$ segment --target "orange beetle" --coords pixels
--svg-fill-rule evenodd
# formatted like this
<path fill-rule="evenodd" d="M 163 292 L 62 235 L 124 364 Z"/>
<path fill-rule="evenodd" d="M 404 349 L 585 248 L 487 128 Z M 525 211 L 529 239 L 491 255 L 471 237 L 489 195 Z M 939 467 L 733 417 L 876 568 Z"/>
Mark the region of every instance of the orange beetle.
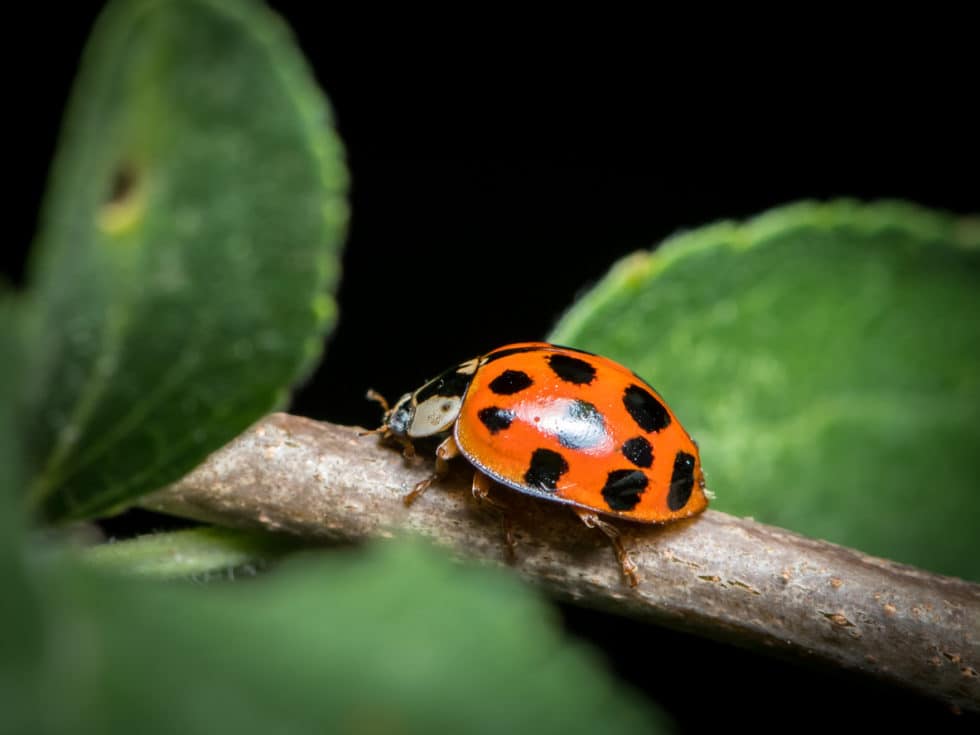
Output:
<path fill-rule="evenodd" d="M 511 344 L 457 365 L 399 400 L 391 409 L 377 393 L 368 393 L 386 408 L 380 433 L 403 444 L 407 456 L 414 453 L 412 439 L 439 437 L 434 475 L 418 484 L 405 500 L 411 502 L 448 470 L 448 461 L 461 454 L 474 466 L 473 493 L 485 500 L 493 481 L 527 494 L 570 506 L 589 527 L 598 527 L 611 539 L 627 581 L 636 586 L 636 567 L 623 546 L 616 528 L 600 518 L 599 514 L 645 523 L 660 523 L 690 517 L 706 509 L 708 501 L 698 448 L 661 397 L 637 375 L 612 360 L 583 351 L 539 342 Z"/>

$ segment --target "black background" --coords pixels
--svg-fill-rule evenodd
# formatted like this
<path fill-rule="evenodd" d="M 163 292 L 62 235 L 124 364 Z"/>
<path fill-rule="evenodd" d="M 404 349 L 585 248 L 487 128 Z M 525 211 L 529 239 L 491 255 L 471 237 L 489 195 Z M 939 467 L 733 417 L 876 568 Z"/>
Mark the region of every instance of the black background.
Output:
<path fill-rule="evenodd" d="M 902 198 L 964 214 L 978 211 L 976 119 L 968 107 L 976 92 L 975 63 L 952 42 L 929 55 L 898 46 L 870 59 L 854 59 L 837 38 L 782 48 L 763 48 L 751 60 L 739 46 L 704 53 L 706 39 L 665 45 L 674 29 L 626 37 L 590 27 L 571 35 L 547 27 L 523 37 L 480 25 L 482 31 L 445 16 L 410 31 L 393 18 L 350 27 L 313 3 L 273 3 L 292 27 L 332 104 L 350 165 L 352 216 L 339 295 L 340 320 L 320 367 L 297 393 L 292 411 L 317 418 L 375 426 L 379 411 L 362 398 L 368 386 L 394 398 L 449 365 L 507 342 L 543 337 L 566 306 L 621 256 L 651 246 L 669 234 L 722 218 L 742 218 L 799 198 Z M 950 715 L 944 707 L 849 676 L 808 670 L 607 615 L 561 607 L 570 630 L 602 647 L 618 674 L 670 710 L 685 730 L 693 731 L 719 718 L 762 729 L 790 726 L 802 716 L 815 725 L 833 726 L 863 720 L 886 726 L 917 723 L 967 729 L 976 719 Z M 79 3 L 16 13 L 8 29 L 17 39 L 5 49 L 13 71 L 6 95 L 12 147 L 6 162 L 14 190 L 7 209 L 13 228 L 1 266 L 17 285 L 23 283 L 26 246 L 31 239 L 64 104 L 81 50 L 100 3 Z M 160 519 L 134 513 L 108 529 L 121 534 L 165 526 Z"/>

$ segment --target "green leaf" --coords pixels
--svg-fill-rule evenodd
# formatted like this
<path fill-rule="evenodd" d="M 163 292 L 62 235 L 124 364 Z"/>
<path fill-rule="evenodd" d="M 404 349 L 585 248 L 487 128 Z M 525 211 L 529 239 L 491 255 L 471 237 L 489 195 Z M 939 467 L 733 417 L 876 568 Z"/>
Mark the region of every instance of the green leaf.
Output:
<path fill-rule="evenodd" d="M 777 209 L 744 224 L 722 223 L 671 238 L 656 253 L 629 256 L 563 317 L 550 339 L 605 354 L 632 367 L 661 391 L 699 443 L 710 489 L 718 495 L 712 507 L 789 528 L 944 573 L 980 580 L 980 311 L 980 220 L 943 215 L 903 203 L 860 204 L 844 201 L 827 204 L 804 203 Z"/>
<path fill-rule="evenodd" d="M 172 532 L 148 534 L 137 538 L 87 547 L 80 553 L 85 562 L 103 570 L 120 572 L 138 577 L 158 579 L 203 578 L 233 578 L 242 574 L 250 574 L 286 553 L 301 548 L 296 539 L 282 535 L 213 527 L 199 527 Z"/>
<path fill-rule="evenodd" d="M 22 304 L 0 285 L 0 353 L 3 357 L 0 361 L 0 508 L 6 509 L 13 506 L 13 498 L 20 496 L 20 486 L 23 482 L 20 437 L 16 429 L 16 397 L 22 389 L 24 381 L 24 325 Z M 21 531 L 19 514 L 8 512 L 0 512 L 0 560 L 8 558 L 19 545 Z"/>
<path fill-rule="evenodd" d="M 32 385 L 26 400 L 30 454 L 36 474 L 29 495 L 30 506 L 55 520 L 96 515 L 125 504 L 135 496 L 176 479 L 267 411 L 282 405 L 290 385 L 313 365 L 337 311 L 331 294 L 338 277 L 338 255 L 346 218 L 346 172 L 325 101 L 283 23 L 257 2 L 209 0 L 111 2 L 93 32 L 71 100 L 45 206 L 33 264 Z"/>
<path fill-rule="evenodd" d="M 431 733 L 650 733 L 663 731 L 663 719 L 628 688 L 616 682 L 589 649 L 562 635 L 550 609 L 525 586 L 503 572 L 455 565 L 433 550 L 409 545 L 388 544 L 369 551 L 287 561 L 276 573 L 241 584 L 199 586 L 163 584 L 96 574 L 88 566 L 47 571 L 42 580 L 47 613 L 33 623 L 42 626 L 49 650 L 31 684 L 48 696 L 29 731 L 123 733 L 361 733 L 368 732 Z M 15 703 L 5 717 L 22 715 L 23 704 Z"/>
<path fill-rule="evenodd" d="M 24 531 L 22 514 L 14 510 L 22 493 L 23 482 L 21 437 L 16 428 L 15 399 L 22 389 L 24 378 L 24 345 L 22 304 L 0 286 L 0 423 L 0 579 L 2 603 L 0 607 L 0 715 L 0 730 L 12 732 L 30 732 L 30 713 L 39 706 L 43 696 L 31 685 L 36 665 L 42 654 L 43 648 L 37 622 L 40 618 L 40 600 L 24 566 L 23 542 Z"/>

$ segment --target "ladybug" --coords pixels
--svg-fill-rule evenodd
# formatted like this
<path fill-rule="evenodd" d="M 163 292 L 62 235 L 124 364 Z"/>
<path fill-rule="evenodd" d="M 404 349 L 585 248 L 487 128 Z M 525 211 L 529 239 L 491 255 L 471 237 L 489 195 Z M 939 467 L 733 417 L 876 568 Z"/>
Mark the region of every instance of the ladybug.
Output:
<path fill-rule="evenodd" d="M 475 468 L 472 490 L 477 498 L 491 502 L 487 495 L 494 482 L 529 495 L 569 506 L 589 527 L 601 529 L 611 540 L 624 574 L 631 586 L 637 585 L 636 566 L 621 543 L 618 530 L 600 515 L 643 523 L 662 523 L 692 516 L 705 510 L 708 500 L 698 447 L 657 392 L 633 372 L 610 359 L 576 349 L 540 342 L 510 344 L 456 365 L 413 392 L 404 394 L 392 408 L 373 390 L 368 395 L 386 409 L 382 425 L 376 432 L 401 444 L 407 457 L 415 456 L 414 440 L 437 439 L 435 474 L 417 484 L 404 500 L 410 503 L 447 472 L 449 460 L 461 455 Z"/>

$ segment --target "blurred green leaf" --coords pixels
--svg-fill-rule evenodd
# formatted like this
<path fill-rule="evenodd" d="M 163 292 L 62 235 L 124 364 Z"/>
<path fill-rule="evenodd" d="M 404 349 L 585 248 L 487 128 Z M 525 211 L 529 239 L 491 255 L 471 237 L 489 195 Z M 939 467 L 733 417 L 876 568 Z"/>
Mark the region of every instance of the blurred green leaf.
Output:
<path fill-rule="evenodd" d="M 284 25 L 262 5 L 244 0 L 135 0 L 110 3 L 94 30 L 71 101 L 53 171 L 33 261 L 32 384 L 24 402 L 34 480 L 28 497 L 32 507 L 54 520 L 96 515 L 179 477 L 266 412 L 283 404 L 289 386 L 312 365 L 337 314 L 331 294 L 338 277 L 338 255 L 346 218 L 346 176 L 340 143 L 330 126 L 327 105 Z"/>
<path fill-rule="evenodd" d="M 207 578 L 213 577 L 230 578 L 252 573 L 289 552 L 301 548 L 299 540 L 284 535 L 206 526 L 164 533 L 154 533 L 131 539 L 88 547 L 82 550 L 81 555 L 85 562 L 101 570 L 119 572 L 139 577 L 156 579 Z"/>
<path fill-rule="evenodd" d="M 42 700 L 41 694 L 32 685 L 36 665 L 42 653 L 41 636 L 36 623 L 40 618 L 40 603 L 24 567 L 23 541 L 24 533 L 22 513 L 16 512 L 22 492 L 23 478 L 20 436 L 16 429 L 14 398 L 21 392 L 24 376 L 23 306 L 0 284 L 0 420 L 0 586 L 0 713 L 0 732 L 30 732 L 29 721 Z"/>
<path fill-rule="evenodd" d="M 15 400 L 22 388 L 24 379 L 23 370 L 24 345 L 22 305 L 0 283 L 0 353 L 3 357 L 0 361 L 0 508 L 6 509 L 14 505 L 14 498 L 20 495 L 20 487 L 23 481 L 20 437 L 16 429 Z M 19 546 L 21 539 L 21 518 L 17 513 L 0 512 L 0 564 L 5 564 Z"/>
<path fill-rule="evenodd" d="M 659 389 L 700 444 L 709 487 L 718 494 L 714 508 L 785 527 L 940 572 L 980 580 L 980 259 L 980 219 L 947 216 L 902 203 L 859 204 L 845 201 L 827 204 L 804 203 L 774 210 L 744 224 L 722 223 L 673 237 L 654 254 L 636 254 L 617 264 L 609 275 L 567 313 L 551 334 L 551 340 L 596 351 L 629 365 Z"/>
<path fill-rule="evenodd" d="M 87 567 L 63 567 L 38 575 L 47 613 L 33 623 L 43 627 L 47 648 L 32 685 L 47 695 L 30 732 L 167 733 L 416 733 L 453 732 L 622 733 L 663 731 L 664 721 L 625 686 L 617 683 L 588 649 L 561 634 L 549 608 L 520 583 L 502 572 L 454 565 L 432 550 L 405 544 L 387 544 L 370 551 L 288 561 L 278 571 L 245 584 L 198 586 L 163 584 L 97 574 Z M 23 705 L 16 704 L 5 716 L 20 716 Z"/>

